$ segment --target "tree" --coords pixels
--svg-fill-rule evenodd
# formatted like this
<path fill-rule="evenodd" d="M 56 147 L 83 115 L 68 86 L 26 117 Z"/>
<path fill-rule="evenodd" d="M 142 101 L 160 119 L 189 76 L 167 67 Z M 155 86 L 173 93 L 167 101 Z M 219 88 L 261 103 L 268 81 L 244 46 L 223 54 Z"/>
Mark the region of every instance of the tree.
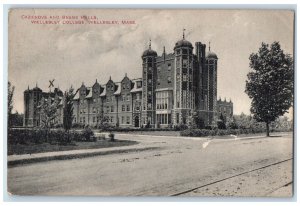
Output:
<path fill-rule="evenodd" d="M 40 119 L 41 123 L 40 126 L 47 131 L 46 138 L 47 143 L 48 141 L 48 137 L 50 132 L 50 128 L 53 127 L 56 118 L 58 117 L 57 110 L 59 102 L 57 101 L 52 101 L 50 96 L 48 99 L 44 98 L 42 98 L 38 107 L 40 112 Z"/>
<path fill-rule="evenodd" d="M 233 129 L 238 129 L 238 125 L 235 117 L 232 117 L 229 122 L 228 124 L 228 128 Z"/>
<path fill-rule="evenodd" d="M 226 129 L 226 122 L 224 117 L 222 113 L 221 112 L 220 119 L 217 121 L 218 129 Z"/>
<path fill-rule="evenodd" d="M 266 135 L 269 136 L 269 124 L 278 117 L 283 115 L 292 106 L 294 85 L 293 84 L 293 59 L 289 54 L 285 54 L 281 48 L 279 42 L 274 42 L 269 48 L 269 44 L 262 43 L 262 45 L 259 49 L 258 53 L 252 53 L 249 58 L 251 71 L 248 73 L 246 83 L 246 89 L 245 91 L 252 100 L 250 110 L 253 114 L 254 119 L 260 122 L 265 122 L 266 126 Z"/>
<path fill-rule="evenodd" d="M 8 117 L 7 115 L 8 121 L 8 127 L 12 126 L 11 125 L 11 118 L 13 106 L 13 99 L 14 91 L 15 87 L 11 85 L 11 84 L 8 80 Z"/>
<path fill-rule="evenodd" d="M 64 100 L 63 117 L 63 126 L 66 132 L 68 132 L 72 127 L 73 117 L 74 119 L 73 110 L 73 105 L 74 91 L 72 87 L 69 90 L 64 93 Z"/>
<path fill-rule="evenodd" d="M 17 126 L 19 127 L 23 125 L 23 116 L 24 118 L 23 114 L 19 114 L 17 110 L 16 113 L 12 113 L 11 116 L 11 120 L 10 122 L 11 126 L 15 127 Z"/>
<path fill-rule="evenodd" d="M 192 115 L 189 116 L 188 121 L 189 128 L 196 129 L 203 129 L 205 128 L 205 124 L 203 118 L 202 119 L 201 114 L 198 110 L 197 112 L 193 112 Z"/>
<path fill-rule="evenodd" d="M 109 120 L 108 116 L 104 115 L 104 113 L 102 109 L 99 114 L 97 116 L 97 128 L 103 129 L 107 129 L 109 126 Z"/>

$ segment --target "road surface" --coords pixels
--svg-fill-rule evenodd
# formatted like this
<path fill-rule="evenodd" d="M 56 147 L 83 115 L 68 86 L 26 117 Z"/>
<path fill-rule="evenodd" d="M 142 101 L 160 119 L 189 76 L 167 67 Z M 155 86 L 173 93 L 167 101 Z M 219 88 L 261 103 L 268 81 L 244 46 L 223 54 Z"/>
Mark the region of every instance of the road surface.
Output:
<path fill-rule="evenodd" d="M 293 141 L 292 134 L 284 134 L 274 137 L 265 138 L 217 139 L 151 136 L 127 135 L 117 134 L 116 139 L 130 139 L 138 141 L 140 145 L 160 148 L 155 150 L 99 156 L 77 159 L 43 162 L 8 168 L 8 189 L 10 193 L 18 195 L 86 195 L 109 196 L 256 196 L 263 197 L 267 196 L 286 197 L 292 196 L 293 178 L 292 174 L 293 156 Z"/>

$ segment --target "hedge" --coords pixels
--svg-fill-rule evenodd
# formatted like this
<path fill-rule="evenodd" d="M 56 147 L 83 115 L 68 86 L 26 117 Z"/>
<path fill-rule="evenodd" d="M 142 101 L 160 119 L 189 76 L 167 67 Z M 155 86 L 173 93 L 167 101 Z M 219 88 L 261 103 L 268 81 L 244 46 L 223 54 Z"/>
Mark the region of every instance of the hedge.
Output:
<path fill-rule="evenodd" d="M 50 130 L 50 131 L 43 129 L 28 129 L 22 128 L 24 129 L 9 129 L 8 132 L 8 143 L 11 144 L 28 144 L 33 143 L 37 144 L 46 142 L 55 143 L 53 142 L 64 143 L 68 143 L 72 141 L 96 141 L 96 138 L 93 131 L 89 128 L 86 128 L 81 131 L 76 131 L 70 130 L 72 131 L 67 132 L 63 130 Z"/>
<path fill-rule="evenodd" d="M 183 136 L 198 137 L 215 136 L 234 135 L 247 134 L 264 133 L 266 129 L 262 128 L 251 128 L 249 129 L 229 129 L 225 130 L 217 129 L 213 130 L 201 129 L 188 129 L 180 132 L 180 135 Z M 274 131 L 270 130 L 272 131 L 270 132 L 276 132 Z"/>

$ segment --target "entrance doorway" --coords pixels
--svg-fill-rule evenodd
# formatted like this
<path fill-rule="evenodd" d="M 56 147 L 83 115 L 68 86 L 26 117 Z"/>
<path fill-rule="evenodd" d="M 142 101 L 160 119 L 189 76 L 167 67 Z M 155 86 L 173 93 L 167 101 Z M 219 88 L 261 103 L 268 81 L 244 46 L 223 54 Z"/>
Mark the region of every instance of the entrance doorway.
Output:
<path fill-rule="evenodd" d="M 135 127 L 139 127 L 140 126 L 139 123 L 139 116 L 136 116 L 134 120 L 134 125 Z"/>

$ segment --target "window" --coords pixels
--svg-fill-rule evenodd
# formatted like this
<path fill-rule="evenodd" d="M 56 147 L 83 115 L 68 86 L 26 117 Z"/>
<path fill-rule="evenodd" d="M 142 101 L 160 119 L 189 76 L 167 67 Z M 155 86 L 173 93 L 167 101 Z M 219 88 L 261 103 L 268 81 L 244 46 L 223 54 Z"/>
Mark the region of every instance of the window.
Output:
<path fill-rule="evenodd" d="M 122 105 L 122 111 L 125 111 L 125 105 Z"/>
<path fill-rule="evenodd" d="M 74 118 L 74 122 L 76 123 L 76 118 Z"/>
<path fill-rule="evenodd" d="M 150 103 L 148 103 L 147 109 L 151 110 L 152 108 L 152 104 Z"/>
<path fill-rule="evenodd" d="M 111 112 L 114 112 L 114 106 L 111 106 Z"/>
<path fill-rule="evenodd" d="M 139 81 L 137 83 L 137 88 L 141 88 L 142 87 L 142 83 L 143 82 Z"/>
<path fill-rule="evenodd" d="M 168 64 L 168 71 L 171 71 L 171 64 Z"/>
<path fill-rule="evenodd" d="M 127 109 L 126 107 L 127 111 L 130 111 L 130 105 L 127 105 Z"/>
<path fill-rule="evenodd" d="M 140 98 L 140 94 L 138 92 L 136 95 L 136 99 L 139 100 Z"/>
<path fill-rule="evenodd" d="M 83 123 L 85 123 L 85 117 L 83 117 Z"/>
<path fill-rule="evenodd" d="M 160 72 L 161 68 L 162 67 L 158 67 L 157 70 L 158 74 Z"/>
<path fill-rule="evenodd" d="M 123 120 L 121 121 L 123 125 L 124 123 L 124 119 L 125 119 L 123 115 L 121 119 Z"/>
<path fill-rule="evenodd" d="M 130 124 L 130 117 L 128 115 L 126 118 L 126 124 Z"/>
<path fill-rule="evenodd" d="M 122 86 L 123 89 L 125 89 L 125 83 L 123 83 Z"/>
<path fill-rule="evenodd" d="M 140 106 L 136 106 L 136 111 L 140 111 Z"/>
<path fill-rule="evenodd" d="M 93 99 L 93 102 L 96 103 L 97 101 L 97 99 Z"/>
<path fill-rule="evenodd" d="M 182 90 L 187 90 L 187 82 L 182 82 Z"/>
<path fill-rule="evenodd" d="M 160 85 L 160 79 L 157 79 L 157 85 Z"/>
<path fill-rule="evenodd" d="M 127 89 L 130 89 L 130 83 L 127 84 Z"/>
<path fill-rule="evenodd" d="M 122 101 L 125 101 L 125 95 L 122 95 Z"/>
<path fill-rule="evenodd" d="M 148 83 L 151 84 L 152 80 L 153 79 L 148 79 Z"/>
<path fill-rule="evenodd" d="M 108 103 L 110 98 L 108 97 L 107 97 L 106 100 Z"/>
<path fill-rule="evenodd" d="M 130 94 L 127 94 L 127 101 L 130 101 Z"/>
<path fill-rule="evenodd" d="M 93 122 L 96 122 L 96 117 L 93 117 Z"/>
<path fill-rule="evenodd" d="M 169 75 L 167 79 L 169 84 L 170 82 L 171 84 L 171 77 Z"/>

